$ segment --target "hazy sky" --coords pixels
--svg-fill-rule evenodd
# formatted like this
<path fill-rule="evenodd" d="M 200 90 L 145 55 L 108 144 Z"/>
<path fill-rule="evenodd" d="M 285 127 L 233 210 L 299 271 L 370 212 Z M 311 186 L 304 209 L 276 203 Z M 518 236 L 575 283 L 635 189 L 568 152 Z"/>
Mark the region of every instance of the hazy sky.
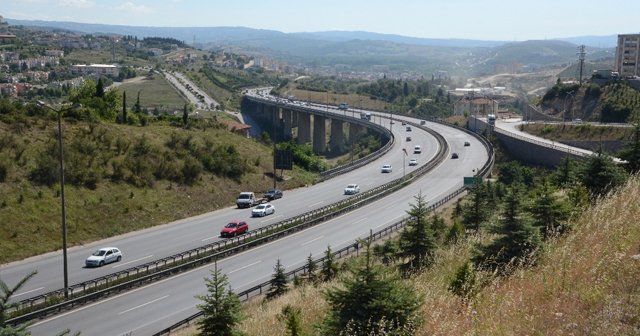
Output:
<path fill-rule="evenodd" d="M 640 0 L 611 0 L 605 1 L 581 0 L 377 0 L 212 0 L 1 0 L 0 15 L 8 18 L 53 21 L 64 21 L 141 26 L 187 27 L 240 26 L 289 32 L 305 32 L 335 30 L 354 30 L 432 38 L 463 38 L 489 40 L 516 40 L 545 39 L 591 35 L 606 35 L 640 32 Z"/>

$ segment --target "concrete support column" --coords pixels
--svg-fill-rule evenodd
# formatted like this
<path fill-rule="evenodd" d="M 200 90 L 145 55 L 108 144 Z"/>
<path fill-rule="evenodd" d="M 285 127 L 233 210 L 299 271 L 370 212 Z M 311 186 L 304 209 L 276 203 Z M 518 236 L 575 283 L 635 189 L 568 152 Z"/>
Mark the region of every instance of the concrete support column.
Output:
<path fill-rule="evenodd" d="M 359 133 L 361 133 L 362 128 L 363 127 L 359 125 L 354 123 L 350 123 L 349 126 L 349 140 L 348 140 L 350 145 L 354 145 L 358 140 L 360 136 Z"/>
<path fill-rule="evenodd" d="M 284 139 L 282 140 L 287 140 L 291 139 L 292 135 L 292 114 L 295 114 L 295 112 L 290 110 L 284 109 L 282 111 L 283 127 L 284 127 L 283 131 L 283 135 Z"/>
<path fill-rule="evenodd" d="M 344 122 L 340 120 L 336 119 L 331 119 L 331 123 L 330 146 L 330 150 L 335 153 L 338 153 L 342 151 L 344 143 L 344 135 L 343 126 Z"/>
<path fill-rule="evenodd" d="M 313 151 L 317 154 L 322 153 L 326 151 L 326 118 L 322 116 L 314 115 L 313 118 L 314 122 L 313 123 Z"/>
<path fill-rule="evenodd" d="M 310 114 L 304 113 L 297 113 L 298 117 L 298 135 L 297 140 L 298 144 L 303 144 L 311 142 L 311 127 Z"/>

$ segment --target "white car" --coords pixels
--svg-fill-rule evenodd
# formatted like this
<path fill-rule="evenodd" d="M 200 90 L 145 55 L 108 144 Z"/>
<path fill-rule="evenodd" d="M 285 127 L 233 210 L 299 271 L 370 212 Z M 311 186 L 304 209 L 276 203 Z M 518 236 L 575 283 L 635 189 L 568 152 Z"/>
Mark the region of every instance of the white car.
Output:
<path fill-rule="evenodd" d="M 360 192 L 360 189 L 358 184 L 349 184 L 344 190 L 344 194 L 347 195 L 356 194 Z"/>
<path fill-rule="evenodd" d="M 392 171 L 392 166 L 389 164 L 384 164 L 381 169 L 381 172 L 384 173 L 391 173 Z"/>
<path fill-rule="evenodd" d="M 96 251 L 90 256 L 86 259 L 85 263 L 86 267 L 100 267 L 108 263 L 117 262 L 121 261 L 123 255 L 119 249 L 114 247 L 104 247 L 106 248 L 101 248 Z"/>
<path fill-rule="evenodd" d="M 417 159 L 413 158 L 414 159 L 410 159 L 409 162 L 409 166 L 414 166 L 418 165 Z"/>
<path fill-rule="evenodd" d="M 252 210 L 252 216 L 255 217 L 263 217 L 267 215 L 273 214 L 275 211 L 275 207 L 268 203 L 264 203 L 266 204 L 261 204 L 256 207 Z"/>

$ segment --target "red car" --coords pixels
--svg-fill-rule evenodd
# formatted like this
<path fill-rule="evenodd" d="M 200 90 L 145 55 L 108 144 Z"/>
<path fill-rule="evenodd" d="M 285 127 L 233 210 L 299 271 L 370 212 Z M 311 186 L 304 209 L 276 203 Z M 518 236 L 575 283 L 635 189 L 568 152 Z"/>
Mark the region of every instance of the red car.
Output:
<path fill-rule="evenodd" d="M 245 221 L 235 220 L 230 222 L 221 230 L 220 235 L 222 237 L 233 237 L 240 234 L 246 233 L 248 230 L 248 225 Z"/>

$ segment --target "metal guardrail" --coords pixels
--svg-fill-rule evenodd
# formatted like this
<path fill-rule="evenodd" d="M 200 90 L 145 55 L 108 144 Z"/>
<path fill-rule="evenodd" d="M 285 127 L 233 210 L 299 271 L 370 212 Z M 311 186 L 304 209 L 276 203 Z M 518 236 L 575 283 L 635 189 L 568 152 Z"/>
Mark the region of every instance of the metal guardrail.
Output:
<path fill-rule="evenodd" d="M 416 178 L 423 175 L 435 167 L 439 162 L 443 160 L 448 146 L 444 138 L 439 134 L 428 128 L 412 124 L 432 134 L 438 140 L 440 149 L 438 153 L 431 161 L 403 177 L 343 200 L 289 219 L 249 232 L 241 236 L 226 240 L 220 241 L 121 271 L 76 285 L 70 286 L 70 300 L 42 308 L 37 304 L 44 304 L 52 298 L 60 298 L 64 293 L 62 289 L 54 291 L 29 299 L 21 301 L 16 308 L 20 310 L 35 310 L 10 319 L 5 323 L 14 325 L 45 316 L 100 298 L 114 292 L 120 292 L 155 279 L 172 275 L 178 272 L 210 262 L 221 256 L 227 256 L 257 245 L 309 227 L 315 225 L 379 199 L 402 188 Z M 81 294 L 76 295 L 75 289 L 82 288 Z M 174 262 L 179 265 L 173 267 Z M 127 280 L 131 277 L 135 279 Z"/>

